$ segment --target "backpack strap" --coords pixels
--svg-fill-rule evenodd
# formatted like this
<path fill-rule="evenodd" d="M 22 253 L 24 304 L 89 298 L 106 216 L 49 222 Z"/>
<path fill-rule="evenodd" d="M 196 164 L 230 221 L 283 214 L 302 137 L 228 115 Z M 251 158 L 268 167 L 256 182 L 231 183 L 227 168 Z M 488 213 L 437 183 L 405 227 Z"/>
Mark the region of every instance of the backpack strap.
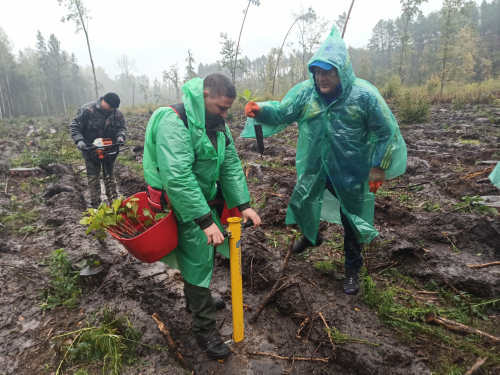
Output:
<path fill-rule="evenodd" d="M 185 107 L 183 102 L 175 104 L 168 106 L 171 108 L 175 111 L 178 116 L 183 122 L 186 128 L 190 128 L 188 126 L 188 122 Z"/>

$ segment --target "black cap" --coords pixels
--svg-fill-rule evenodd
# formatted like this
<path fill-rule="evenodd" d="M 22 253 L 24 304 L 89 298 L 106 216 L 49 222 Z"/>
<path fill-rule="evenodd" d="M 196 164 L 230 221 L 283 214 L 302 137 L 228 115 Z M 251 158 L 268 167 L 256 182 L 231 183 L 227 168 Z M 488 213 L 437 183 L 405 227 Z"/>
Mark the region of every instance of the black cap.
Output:
<path fill-rule="evenodd" d="M 110 106 L 111 107 L 115 109 L 119 107 L 120 103 L 120 99 L 119 97 L 116 93 L 110 92 L 108 93 L 106 93 L 102 98 L 105 102 L 109 104 Z"/>

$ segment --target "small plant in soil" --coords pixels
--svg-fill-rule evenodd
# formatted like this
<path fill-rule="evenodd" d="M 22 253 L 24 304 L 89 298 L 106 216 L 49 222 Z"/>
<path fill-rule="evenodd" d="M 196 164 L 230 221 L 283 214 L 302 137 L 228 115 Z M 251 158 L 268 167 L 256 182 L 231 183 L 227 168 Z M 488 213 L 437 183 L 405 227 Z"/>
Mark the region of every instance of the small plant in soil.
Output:
<path fill-rule="evenodd" d="M 441 207 L 439 203 L 435 203 L 428 201 L 424 203 L 423 208 L 425 211 L 430 212 L 441 211 Z"/>
<path fill-rule="evenodd" d="M 330 260 L 324 260 L 322 261 L 318 261 L 313 264 L 314 268 L 323 274 L 333 274 L 336 270 L 337 272 L 337 266 L 335 262 Z"/>
<path fill-rule="evenodd" d="M 84 213 L 84 217 L 80 220 L 80 224 L 87 226 L 86 234 L 91 234 L 100 239 L 104 239 L 107 230 L 123 238 L 134 238 L 145 231 L 167 215 L 166 211 L 154 214 L 151 210 L 144 208 L 140 211 L 137 198 L 132 198 L 126 202 L 120 197 L 112 202 L 110 206 L 103 202 L 97 209 L 91 208 Z"/>
<path fill-rule="evenodd" d="M 465 196 L 460 199 L 462 200 L 453 206 L 456 211 L 470 213 L 487 214 L 495 216 L 499 213 L 494 208 L 486 206 L 482 204 L 482 198 L 478 196 Z"/>
<path fill-rule="evenodd" d="M 78 285 L 79 273 L 72 268 L 72 266 L 64 249 L 59 249 L 52 252 L 48 260 L 50 280 L 49 286 L 43 293 L 43 297 L 44 301 L 41 306 L 43 310 L 49 310 L 59 306 L 63 306 L 71 308 L 75 307 L 78 303 L 81 294 L 81 290 Z"/>
<path fill-rule="evenodd" d="M 357 338 L 352 337 L 347 334 L 340 332 L 336 327 L 332 327 L 330 330 L 326 329 L 328 334 L 336 345 L 342 345 L 348 343 L 356 343 L 370 345 L 374 346 L 378 346 L 381 344 L 371 342 L 367 340 L 363 339 Z"/>
<path fill-rule="evenodd" d="M 104 309 L 87 322 L 85 327 L 78 330 L 58 335 L 53 339 L 58 340 L 63 357 L 59 364 L 56 375 L 61 374 L 63 365 L 77 366 L 88 365 L 92 366 L 97 365 L 101 368 L 103 374 L 117 375 L 121 373 L 123 366 L 133 364 L 137 357 L 137 349 L 140 344 L 140 340 L 142 336 L 141 332 L 134 328 L 127 316 L 117 314 L 113 311 L 108 309 Z M 80 373 L 85 374 L 86 370 L 81 367 Z"/>

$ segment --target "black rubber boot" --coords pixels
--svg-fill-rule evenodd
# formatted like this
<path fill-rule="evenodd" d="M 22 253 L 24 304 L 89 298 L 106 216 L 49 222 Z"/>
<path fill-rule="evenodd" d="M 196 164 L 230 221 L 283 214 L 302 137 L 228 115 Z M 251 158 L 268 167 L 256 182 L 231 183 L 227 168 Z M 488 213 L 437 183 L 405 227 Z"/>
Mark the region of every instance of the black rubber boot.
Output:
<path fill-rule="evenodd" d="M 91 207 L 94 208 L 98 208 L 101 202 L 101 188 L 100 179 L 99 175 L 88 175 L 88 186 L 90 194 L 91 203 Z"/>
<path fill-rule="evenodd" d="M 323 238 L 321 234 L 318 234 L 318 238 L 315 245 L 312 244 L 305 236 L 301 236 L 299 240 L 295 242 L 292 251 L 293 253 L 297 254 L 301 253 L 310 247 L 316 247 L 321 245 L 323 241 Z"/>
<path fill-rule="evenodd" d="M 231 353 L 231 351 L 227 345 L 223 342 L 218 331 L 214 330 L 207 333 L 199 333 L 195 335 L 196 340 L 198 344 L 202 350 L 206 351 L 209 358 L 218 360 L 222 359 L 226 359 Z"/>
<path fill-rule="evenodd" d="M 107 175 L 103 177 L 105 188 L 107 198 L 110 205 L 112 204 L 115 199 L 117 199 L 118 195 L 117 196 L 116 182 L 113 175 Z"/>
<path fill-rule="evenodd" d="M 211 295 L 209 288 L 200 287 L 184 282 L 184 291 L 188 305 L 192 311 L 193 324 L 192 329 L 197 342 L 201 349 L 206 351 L 208 356 L 213 359 L 226 359 L 231 353 L 229 347 L 223 342 L 216 327 L 216 309 L 215 302 Z"/>
<path fill-rule="evenodd" d="M 346 294 L 351 295 L 355 295 L 358 293 L 359 289 L 359 271 L 357 270 L 347 270 L 346 273 L 343 285 L 345 295 Z"/>

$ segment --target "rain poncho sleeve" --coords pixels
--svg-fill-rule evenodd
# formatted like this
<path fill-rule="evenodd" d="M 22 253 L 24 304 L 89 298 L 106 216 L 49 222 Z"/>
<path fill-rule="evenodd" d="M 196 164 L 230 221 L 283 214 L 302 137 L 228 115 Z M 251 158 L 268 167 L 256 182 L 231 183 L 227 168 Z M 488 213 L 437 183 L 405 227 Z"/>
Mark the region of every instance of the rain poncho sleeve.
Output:
<path fill-rule="evenodd" d="M 495 168 L 489 176 L 490 181 L 494 184 L 493 185 L 500 189 L 500 162 L 497 164 Z"/>
<path fill-rule="evenodd" d="M 309 90 L 305 90 L 304 81 L 294 86 L 285 96 L 281 101 L 270 101 L 258 103 L 260 110 L 257 116 L 258 121 L 270 125 L 290 124 L 298 120 L 302 113 L 310 94 Z"/>
<path fill-rule="evenodd" d="M 226 134 L 230 139 L 230 143 L 226 146 L 225 157 L 220 169 L 220 184 L 224 198 L 229 208 L 231 208 L 250 202 L 250 196 L 248 191 L 246 179 L 229 128 L 226 125 Z"/>
<path fill-rule="evenodd" d="M 189 131 L 173 111 L 166 115 L 159 125 L 157 133 L 156 148 L 158 167 L 163 185 L 171 203 L 177 218 L 181 222 L 188 222 L 205 215 L 209 213 L 210 209 L 193 172 L 192 167 L 195 160 L 195 156 Z"/>
<path fill-rule="evenodd" d="M 379 94 L 371 95 L 368 110 L 367 126 L 375 138 L 374 143 L 375 148 L 372 157 L 371 167 L 379 167 L 386 170 L 390 165 L 393 145 L 390 142 L 393 136 L 394 124 L 396 121 L 391 111 L 386 103 Z"/>

